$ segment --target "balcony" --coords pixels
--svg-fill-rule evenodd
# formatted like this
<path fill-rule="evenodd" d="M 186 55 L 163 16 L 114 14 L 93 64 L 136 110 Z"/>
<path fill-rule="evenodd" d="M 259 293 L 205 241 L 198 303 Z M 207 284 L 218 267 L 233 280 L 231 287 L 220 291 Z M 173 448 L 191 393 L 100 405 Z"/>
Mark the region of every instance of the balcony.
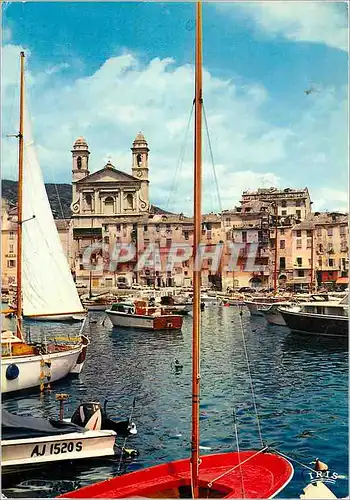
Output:
<path fill-rule="evenodd" d="M 311 265 L 309 264 L 300 264 L 294 263 L 293 266 L 294 269 L 311 269 Z"/>
<path fill-rule="evenodd" d="M 328 266 L 330 265 L 324 265 L 320 266 L 317 266 L 316 269 L 320 271 L 336 271 L 340 270 L 340 266 L 338 265 Z"/>
<path fill-rule="evenodd" d="M 260 258 L 268 258 L 270 255 L 270 251 L 267 249 L 259 249 L 258 252 L 257 256 Z"/>
<path fill-rule="evenodd" d="M 295 276 L 292 278 L 292 282 L 297 284 L 300 283 L 310 283 L 310 276 L 305 276 L 301 277 L 297 276 Z"/>

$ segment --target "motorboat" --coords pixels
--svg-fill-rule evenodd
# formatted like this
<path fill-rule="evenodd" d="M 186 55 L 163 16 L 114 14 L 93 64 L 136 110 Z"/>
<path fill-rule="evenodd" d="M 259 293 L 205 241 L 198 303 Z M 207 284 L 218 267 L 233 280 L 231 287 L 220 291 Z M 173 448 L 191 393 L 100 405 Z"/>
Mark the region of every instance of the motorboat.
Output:
<path fill-rule="evenodd" d="M 216 294 L 211 295 L 210 292 L 208 293 L 201 293 L 201 303 L 206 307 L 221 305 L 222 304 L 222 300 L 216 296 Z"/>
<path fill-rule="evenodd" d="M 137 434 L 136 425 L 130 419 L 119 421 L 115 421 L 107 417 L 105 409 L 98 402 L 81 403 L 70 419 L 49 419 L 16 415 L 2 408 L 2 438 L 1 442 L 2 460 L 2 474 L 13 473 L 19 470 L 30 469 L 47 463 L 86 459 L 96 457 L 113 456 L 116 452 L 115 445 L 116 437 Z"/>
<path fill-rule="evenodd" d="M 249 311 L 252 316 L 263 316 L 262 309 L 265 309 L 269 307 L 273 304 L 283 301 L 283 302 L 288 300 L 288 298 L 284 298 L 280 296 L 264 296 L 262 297 L 255 297 L 251 300 L 244 300 L 244 304 L 248 307 Z"/>
<path fill-rule="evenodd" d="M 286 324 L 282 315 L 279 310 L 280 305 L 281 306 L 285 306 L 286 308 L 286 304 L 291 304 L 288 302 L 276 302 L 274 304 L 260 308 L 258 310 L 265 318 L 268 323 L 273 325 L 282 326 L 286 326 Z"/>
<path fill-rule="evenodd" d="M 311 294 L 311 296 L 302 297 L 296 298 L 290 301 L 277 302 L 273 304 L 268 306 L 265 304 L 259 306 L 259 310 L 265 318 L 268 323 L 274 325 L 283 326 L 287 326 L 285 321 L 279 309 L 281 307 L 289 309 L 287 310 L 292 310 L 299 307 L 301 303 L 305 306 L 307 304 L 315 305 L 315 303 L 321 303 L 325 301 L 332 301 L 333 304 L 340 301 L 342 297 L 332 297 L 326 294 Z"/>
<path fill-rule="evenodd" d="M 91 297 L 87 298 L 81 297 L 82 303 L 85 308 L 89 311 L 104 311 L 108 308 L 116 301 L 116 297 L 114 295 L 108 294 L 104 294 L 95 297 Z"/>
<path fill-rule="evenodd" d="M 179 299 L 175 296 L 162 296 L 160 300 L 160 305 L 164 313 L 173 314 L 188 315 L 192 310 L 192 304 L 184 303 Z"/>
<path fill-rule="evenodd" d="M 163 311 L 161 307 L 153 306 L 149 306 L 148 302 L 144 300 L 136 300 L 133 303 L 129 302 L 120 302 L 113 304 L 111 308 L 106 310 L 106 312 L 114 327 L 133 328 L 152 330 L 179 330 L 182 328 L 183 316 L 178 314 L 168 314 Z"/>
<path fill-rule="evenodd" d="M 279 307 L 278 309 L 282 316 L 287 326 L 293 331 L 314 335 L 342 337 L 344 338 L 348 337 L 348 297 L 344 297 L 340 302 L 330 301 L 309 302 L 289 307 Z"/>

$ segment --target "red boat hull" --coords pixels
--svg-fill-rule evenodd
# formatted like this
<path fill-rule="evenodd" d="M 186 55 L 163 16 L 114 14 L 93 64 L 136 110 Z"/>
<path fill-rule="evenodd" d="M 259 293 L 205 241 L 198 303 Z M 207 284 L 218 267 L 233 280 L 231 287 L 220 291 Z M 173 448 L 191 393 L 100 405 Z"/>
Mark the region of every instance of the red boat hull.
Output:
<path fill-rule="evenodd" d="M 181 330 L 183 322 L 183 317 L 178 315 L 168 315 L 164 316 L 154 317 L 153 321 L 154 329 L 155 330 L 169 330 L 167 329 L 174 330 Z"/>
<path fill-rule="evenodd" d="M 286 486 L 293 476 L 293 466 L 281 456 L 265 452 L 259 453 L 255 451 L 241 451 L 240 456 L 241 466 L 238 466 L 238 452 L 202 456 L 200 468 L 200 487 L 201 497 L 232 498 L 272 498 Z M 182 488 L 190 486 L 190 459 L 185 459 L 144 469 L 94 484 L 60 496 L 59 498 L 124 498 L 131 497 L 166 498 L 184 498 L 185 496 L 180 492 Z"/>

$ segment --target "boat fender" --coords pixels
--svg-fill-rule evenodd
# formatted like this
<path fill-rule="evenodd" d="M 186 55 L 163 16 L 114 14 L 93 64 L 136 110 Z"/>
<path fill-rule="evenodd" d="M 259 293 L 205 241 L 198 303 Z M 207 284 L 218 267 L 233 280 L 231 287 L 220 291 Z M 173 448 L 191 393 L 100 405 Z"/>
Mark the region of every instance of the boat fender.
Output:
<path fill-rule="evenodd" d="M 19 369 L 17 365 L 15 364 L 11 364 L 7 367 L 6 372 L 6 378 L 9 380 L 15 380 L 19 375 Z"/>

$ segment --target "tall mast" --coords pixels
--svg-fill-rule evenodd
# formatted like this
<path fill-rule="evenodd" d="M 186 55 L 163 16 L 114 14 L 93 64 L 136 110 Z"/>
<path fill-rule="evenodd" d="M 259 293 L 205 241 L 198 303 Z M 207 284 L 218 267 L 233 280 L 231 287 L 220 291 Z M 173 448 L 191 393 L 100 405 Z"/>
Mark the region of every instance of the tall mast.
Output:
<path fill-rule="evenodd" d="M 194 147 L 194 225 L 193 256 L 194 267 L 193 276 L 193 335 L 192 358 L 192 424 L 191 457 L 192 492 L 194 499 L 199 497 L 198 479 L 199 473 L 199 415 L 200 393 L 200 376 L 199 372 L 200 366 L 200 301 L 201 273 L 199 259 L 197 260 L 201 238 L 201 213 L 202 165 L 202 7 L 201 0 L 196 3 L 196 34 L 195 67 L 195 124 Z"/>
<path fill-rule="evenodd" d="M 277 247 L 278 241 L 278 206 L 276 201 L 274 209 L 275 217 L 275 239 L 274 260 L 274 285 L 273 287 L 275 295 L 277 292 L 277 269 L 278 249 L 278 245 Z"/>
<path fill-rule="evenodd" d="M 91 256 L 90 258 L 90 262 L 89 279 L 89 299 L 91 299 L 92 295 L 92 269 Z M 93 243 L 93 216 L 91 219 L 91 233 L 90 244 L 92 247 Z"/>
<path fill-rule="evenodd" d="M 18 210 L 17 233 L 17 309 L 16 313 L 17 317 L 17 336 L 23 340 L 22 331 L 22 232 L 23 210 L 23 161 L 24 145 L 23 136 L 24 102 L 24 54 L 23 50 L 20 54 L 20 120 L 18 138 L 18 156 L 19 160 L 18 167 Z"/>
<path fill-rule="evenodd" d="M 311 250 L 310 248 L 311 256 L 311 263 L 310 261 L 311 266 L 310 285 L 310 292 L 311 294 L 314 290 L 314 228 L 312 228 L 311 231 Z"/>

